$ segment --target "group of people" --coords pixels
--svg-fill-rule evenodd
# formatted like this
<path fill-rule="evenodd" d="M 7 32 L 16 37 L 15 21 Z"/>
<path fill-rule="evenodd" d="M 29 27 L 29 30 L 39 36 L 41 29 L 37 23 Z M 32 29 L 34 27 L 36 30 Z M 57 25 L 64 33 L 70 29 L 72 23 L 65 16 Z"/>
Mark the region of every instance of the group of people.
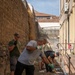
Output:
<path fill-rule="evenodd" d="M 9 42 L 8 47 L 8 48 L 10 52 L 10 65 L 11 75 L 22 75 L 23 70 L 25 69 L 25 71 L 26 75 L 34 75 L 35 66 L 34 68 L 34 66 L 36 59 L 40 59 L 41 60 L 41 64 L 39 61 L 40 66 L 38 67 L 41 67 L 42 63 L 41 65 L 42 62 L 45 63 L 47 73 L 48 72 L 50 72 L 48 71 L 53 72 L 54 68 L 53 61 L 54 61 L 54 57 L 57 56 L 55 52 L 51 50 L 53 49 L 51 48 L 52 47 L 48 48 L 47 41 L 46 39 L 41 38 L 37 40 L 30 40 L 27 44 L 23 51 L 22 52 L 21 54 L 19 51 L 19 49 L 17 45 L 18 45 L 18 41 L 20 37 L 19 34 L 15 33 L 14 35 L 14 39 Z"/>
<path fill-rule="evenodd" d="M 48 42 L 44 37 L 43 41 L 43 45 L 40 45 L 42 46 L 38 48 L 45 54 L 45 55 L 47 59 L 51 64 L 50 63 L 51 68 L 48 67 L 48 64 L 44 63 L 45 62 L 39 57 L 40 58 L 39 65 L 40 73 L 43 68 L 44 70 L 44 64 L 45 64 L 46 71 L 48 72 L 52 72 L 52 68 L 54 68 L 55 61 L 54 58 L 59 55 L 57 53 L 56 54 L 54 50 L 53 52 L 53 50 L 50 43 L 48 43 Z"/>

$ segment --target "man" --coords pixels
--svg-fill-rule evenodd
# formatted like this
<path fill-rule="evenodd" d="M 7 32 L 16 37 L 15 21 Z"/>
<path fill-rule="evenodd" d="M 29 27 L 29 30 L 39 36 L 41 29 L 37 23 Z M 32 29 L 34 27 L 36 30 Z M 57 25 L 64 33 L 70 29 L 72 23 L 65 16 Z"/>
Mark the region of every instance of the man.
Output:
<path fill-rule="evenodd" d="M 10 54 L 10 65 L 11 75 L 14 75 L 15 68 L 16 66 L 17 60 L 20 54 L 19 50 L 17 44 L 18 46 L 18 41 L 20 36 L 18 35 L 20 34 L 16 33 L 14 35 L 14 39 L 9 42 L 8 47 Z"/>
<path fill-rule="evenodd" d="M 51 43 L 48 43 L 47 39 L 44 38 L 43 41 L 43 51 L 49 51 L 47 50 L 52 51 L 53 50 L 50 44 Z"/>
<path fill-rule="evenodd" d="M 35 70 L 34 65 L 34 61 L 40 56 L 44 61 L 46 63 L 50 66 L 50 64 L 48 60 L 47 60 L 45 56 L 42 52 L 40 52 L 42 51 L 37 49 L 37 45 L 41 44 L 42 46 L 42 40 L 34 41 L 36 40 L 32 40 L 29 42 L 28 43 L 26 47 L 22 53 L 21 54 L 19 58 L 18 59 L 17 65 L 16 66 L 15 75 L 22 75 L 23 70 L 25 69 L 26 73 L 26 75 L 34 75 L 34 68 Z"/>
<path fill-rule="evenodd" d="M 38 63 L 39 67 L 39 72 L 41 72 L 44 68 L 43 69 L 44 62 L 42 62 L 42 59 L 39 55 L 38 61 L 39 59 Z M 43 42 L 42 40 L 42 46 L 40 43 L 37 47 L 37 49 L 41 50 L 42 52 L 42 48 Z"/>
<path fill-rule="evenodd" d="M 49 45 L 47 41 L 44 37 L 43 44 L 44 44 L 43 47 L 43 51 L 49 61 L 53 66 L 55 61 L 54 58 L 59 55 L 56 53 L 55 54 L 55 50 L 54 52 L 52 48 L 51 47 L 49 42 Z M 53 68 L 49 68 L 48 64 L 45 64 L 46 68 L 46 71 L 49 72 L 49 71 L 52 72 L 52 69 Z M 53 71 L 54 73 L 55 71 L 56 70 Z"/>

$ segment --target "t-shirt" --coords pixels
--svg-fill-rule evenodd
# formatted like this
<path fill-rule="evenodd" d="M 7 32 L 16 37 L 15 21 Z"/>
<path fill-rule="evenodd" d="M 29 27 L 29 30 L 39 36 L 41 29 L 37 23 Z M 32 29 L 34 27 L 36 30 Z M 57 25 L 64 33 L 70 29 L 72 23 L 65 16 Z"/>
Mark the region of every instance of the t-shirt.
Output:
<path fill-rule="evenodd" d="M 13 40 L 11 41 L 10 41 L 8 45 L 11 46 L 15 45 L 14 49 L 11 51 L 10 52 L 10 57 L 15 56 L 19 57 L 20 53 L 17 46 L 17 41 Z"/>
<path fill-rule="evenodd" d="M 43 46 L 43 51 L 52 51 L 53 50 L 49 44 L 48 43 L 44 45 Z"/>
<path fill-rule="evenodd" d="M 30 52 L 27 50 L 25 49 L 27 48 L 25 48 L 18 59 L 18 61 L 24 64 L 29 65 L 34 65 L 35 60 L 40 56 L 43 57 L 44 55 L 41 51 L 37 49 L 32 52 Z M 36 48 L 37 46 L 37 42 L 33 40 L 31 41 L 26 45 L 28 46 L 32 46 Z"/>

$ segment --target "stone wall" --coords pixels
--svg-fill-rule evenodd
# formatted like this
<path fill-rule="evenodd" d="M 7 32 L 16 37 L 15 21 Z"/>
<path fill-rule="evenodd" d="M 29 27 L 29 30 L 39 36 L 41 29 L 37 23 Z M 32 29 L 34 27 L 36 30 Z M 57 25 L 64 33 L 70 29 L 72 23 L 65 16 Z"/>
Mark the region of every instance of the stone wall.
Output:
<path fill-rule="evenodd" d="M 21 1 L 22 0 L 0 0 L 0 14 L 1 18 L 0 16 L 1 21 L 0 22 L 1 22 L 0 25 L 0 42 L 5 43 L 3 44 L 7 44 L 7 43 L 11 38 L 12 40 L 13 35 L 15 32 L 19 33 L 21 37 L 21 41 L 25 41 L 24 42 L 28 41 L 29 37 L 29 29 L 28 20 L 28 16 L 27 9 L 26 9 Z"/>
<path fill-rule="evenodd" d="M 36 39 L 37 37 L 37 26 L 34 24 L 36 24 L 35 20 L 35 16 L 33 7 L 29 4 L 28 5 L 28 14 L 29 20 L 28 21 L 30 29 L 29 27 L 30 31 L 29 36 L 30 39 Z"/>
<path fill-rule="evenodd" d="M 10 75 L 10 67 L 9 63 L 10 65 L 9 58 L 9 52 L 7 48 L 7 45 L 10 40 L 13 39 L 13 35 L 15 32 L 20 34 L 20 41 L 23 46 L 21 47 L 24 47 L 30 39 L 36 39 L 37 35 L 36 34 L 36 28 L 35 21 L 35 17 L 34 13 L 31 13 L 31 11 L 26 1 L 25 0 L 26 6 L 24 6 L 23 2 L 20 0 L 0 0 L 0 75 Z"/>

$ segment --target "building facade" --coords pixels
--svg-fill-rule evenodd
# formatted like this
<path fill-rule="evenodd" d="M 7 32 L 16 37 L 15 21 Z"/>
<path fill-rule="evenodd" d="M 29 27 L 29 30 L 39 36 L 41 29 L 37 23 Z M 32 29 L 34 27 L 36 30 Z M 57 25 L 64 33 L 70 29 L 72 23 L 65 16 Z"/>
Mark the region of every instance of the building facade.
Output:
<path fill-rule="evenodd" d="M 75 48 L 74 47 L 75 46 L 75 0 L 60 0 L 60 25 L 61 27 L 60 27 L 60 35 L 59 35 L 60 36 L 60 42 L 66 51 L 68 50 L 68 51 L 72 49 L 73 53 L 75 53 Z M 69 48 L 69 44 L 71 44 L 71 48 Z M 69 49 L 69 50 L 68 50 Z"/>
<path fill-rule="evenodd" d="M 59 22 L 59 17 L 54 15 L 43 13 L 42 13 L 35 11 L 35 16 L 38 22 L 39 26 L 39 32 L 43 34 L 39 35 L 42 37 L 46 37 L 48 40 L 52 45 L 53 47 L 54 45 L 54 44 L 58 42 L 59 31 L 60 27 Z"/>

